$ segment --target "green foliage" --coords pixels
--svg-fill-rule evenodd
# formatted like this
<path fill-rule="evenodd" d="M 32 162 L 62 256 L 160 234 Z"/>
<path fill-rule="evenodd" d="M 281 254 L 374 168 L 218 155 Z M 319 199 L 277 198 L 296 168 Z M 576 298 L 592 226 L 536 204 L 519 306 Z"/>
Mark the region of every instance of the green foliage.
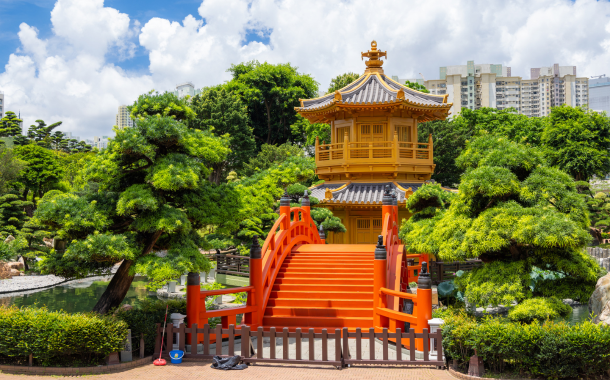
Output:
<path fill-rule="evenodd" d="M 297 121 L 297 115 L 293 108 L 300 105 L 299 99 L 306 99 L 315 97 L 318 90 L 318 84 L 310 75 L 298 73 L 297 68 L 288 64 L 280 64 L 260 63 L 256 61 L 252 61 L 233 65 L 228 71 L 232 73 L 233 78 L 227 85 L 230 90 L 241 96 L 248 108 L 249 119 L 258 145 L 267 144 L 282 144 L 292 139 L 292 133 L 289 127 Z"/>
<path fill-rule="evenodd" d="M 463 293 L 468 303 L 478 306 L 497 305 L 510 305 L 514 302 L 519 302 L 527 298 L 529 294 L 527 291 L 530 279 L 529 271 L 525 262 L 519 261 L 507 263 L 497 261 L 473 269 L 473 270 L 455 278 L 454 281 L 459 290 Z"/>
<path fill-rule="evenodd" d="M 459 289 L 470 302 L 483 306 L 490 304 L 507 304 L 536 296 L 574 298 L 584 301 L 591 295 L 600 272 L 600 267 L 582 252 L 590 237 L 587 231 L 589 223 L 585 202 L 577 191 L 576 183 L 569 175 L 557 169 L 546 166 L 543 154 L 539 149 L 484 133 L 468 144 L 457 160 L 457 165 L 467 171 L 462 175 L 458 195 L 451 199 L 448 209 L 442 200 L 440 187 L 423 186 L 411 196 L 407 205 L 416 215 L 402 224 L 400 235 L 410 252 L 432 253 L 443 261 L 460 261 L 471 258 L 481 258 L 486 265 L 454 280 Z M 530 273 L 533 266 L 561 274 L 565 277 L 541 281 L 535 289 L 530 288 Z"/>
<path fill-rule="evenodd" d="M 140 95 L 133 105 L 127 107 L 130 112 L 130 117 L 138 122 L 150 116 L 166 117 L 187 123 L 191 120 L 195 119 L 197 115 L 193 109 L 189 105 L 189 101 L 188 97 L 180 98 L 171 92 L 158 93 L 153 90 L 145 94 Z"/>
<path fill-rule="evenodd" d="M 320 143 L 331 141 L 331 127 L 329 124 L 321 123 L 312 123 L 307 119 L 297 114 L 297 119 L 295 123 L 290 126 L 294 137 L 294 141 L 303 147 L 309 156 L 315 156 L 315 147 L 316 137 Z"/>
<path fill-rule="evenodd" d="M 40 146 L 30 144 L 30 145 L 19 146 L 14 149 L 15 156 L 28 164 L 17 179 L 23 186 L 23 197 L 25 200 L 31 190 L 35 196 L 42 197 L 44 193 L 58 184 L 63 174 L 63 170 L 60 164 L 52 152 Z"/>
<path fill-rule="evenodd" d="M 288 143 L 280 145 L 274 145 L 266 144 L 262 145 L 261 150 L 256 156 L 251 158 L 248 163 L 244 163 L 244 174 L 247 176 L 253 176 L 255 173 L 264 171 L 282 163 L 291 157 L 305 157 L 303 150 L 296 145 Z"/>
<path fill-rule="evenodd" d="M 153 289 L 186 272 L 199 272 L 209 270 L 211 264 L 200 252 L 208 243 L 196 232 L 222 218 L 235 223 L 229 216 L 237 212 L 236 195 L 233 186 L 216 186 L 208 182 L 209 165 L 226 159 L 228 152 L 227 141 L 208 132 L 190 128 L 171 115 L 140 118 L 133 127 L 119 130 L 107 149 L 95 156 L 81 172 L 83 182 L 88 184 L 81 191 L 56 195 L 49 199 L 42 199 L 34 216 L 44 225 L 54 230 L 57 235 L 68 243 L 65 251 L 52 251 L 39 263 L 44 273 L 56 273 L 68 278 L 77 278 L 90 274 L 106 273 L 114 263 L 122 260 L 131 270 L 149 277 Z M 119 297 L 103 303 L 103 309 L 97 311 L 106 312 L 108 307 L 115 307 L 123 300 Z M 167 250 L 167 256 L 161 257 L 149 253 L 153 250 Z"/>
<path fill-rule="evenodd" d="M 29 219 L 24 210 L 26 206 L 32 205 L 32 202 L 23 201 L 19 199 L 18 195 L 9 192 L 8 194 L 0 195 L 0 240 L 6 238 L 6 236 L 11 235 L 15 236 L 22 227 L 25 222 Z"/>
<path fill-rule="evenodd" d="M 163 325 L 167 307 L 168 320 L 171 313 L 178 313 L 186 315 L 186 300 L 160 300 L 144 299 L 135 307 L 131 309 L 117 308 L 114 314 L 118 319 L 123 321 L 127 324 L 127 328 L 131 330 L 133 346 L 132 347 L 133 352 L 139 352 L 140 346 L 140 336 L 144 333 L 145 351 L 145 355 L 151 355 L 154 351 L 157 332 L 157 324 Z"/>
<path fill-rule="evenodd" d="M 472 317 L 467 316 L 464 312 L 458 312 L 448 309 L 441 312 L 436 312 L 433 316 L 443 318 L 445 322 L 442 328 L 443 338 L 443 347 L 448 360 L 456 359 L 460 367 L 467 368 L 470 357 L 476 352 L 478 356 L 483 358 L 486 367 L 496 372 L 516 372 L 534 377 L 541 377 L 554 379 L 602 376 L 610 367 L 610 327 L 594 324 L 588 321 L 575 325 L 569 325 L 564 322 L 558 323 L 552 322 L 525 324 L 518 322 L 510 322 L 501 318 L 487 318 L 479 323 Z"/>
<path fill-rule="evenodd" d="M 540 321 L 551 320 L 561 317 L 565 317 L 571 314 L 572 310 L 570 306 L 565 304 L 560 300 L 554 297 L 550 297 L 548 298 L 534 298 L 523 301 L 509 311 L 508 317 L 511 321 L 516 322 L 530 323 L 536 320 Z"/>
<path fill-rule="evenodd" d="M 594 111 L 563 105 L 559 107 L 554 107 L 549 117 L 549 123 L 542 135 L 542 142 L 548 149 L 548 154 L 551 165 L 556 166 L 568 173 L 578 181 L 587 181 L 595 175 L 603 178 L 610 170 L 610 120 L 605 116 Z"/>
<path fill-rule="evenodd" d="M 352 72 L 348 72 L 337 76 L 332 79 L 329 85 L 329 87 L 326 93 L 328 94 L 334 92 L 343 88 L 347 86 L 358 79 L 361 75 Z"/>
<path fill-rule="evenodd" d="M 16 360 L 32 354 L 35 361 L 43 366 L 78 363 L 96 365 L 107 355 L 122 350 L 127 331 L 127 324 L 113 317 L 94 314 L 69 314 L 62 311 L 56 312 L 50 312 L 45 308 L 18 308 L 14 306 L 0 308 L 0 355 Z"/>
<path fill-rule="evenodd" d="M 213 165 L 212 181 L 218 184 L 231 171 L 241 172 L 244 165 L 256 152 L 256 146 L 253 133 L 249 123 L 247 108 L 238 96 L 227 89 L 225 84 L 203 89 L 202 93 L 195 96 L 192 101 L 192 107 L 198 116 L 190 123 L 195 128 L 209 131 L 218 136 L 228 135 L 230 152 L 225 160 Z"/>
<path fill-rule="evenodd" d="M 416 82 L 412 82 L 407 80 L 405 84 L 406 87 L 416 90 L 420 92 L 426 93 L 430 93 L 430 91 L 423 85 Z"/>
<path fill-rule="evenodd" d="M 19 177 L 20 173 L 25 167 L 27 163 L 16 156 L 13 150 L 4 146 L 0 144 L 0 193 L 6 191 L 7 187 L 11 182 Z"/>
<path fill-rule="evenodd" d="M 0 137 L 5 137 L 20 136 L 22 132 L 20 124 L 23 120 L 19 119 L 15 113 L 11 111 L 7 111 L 2 119 L 0 119 Z"/>

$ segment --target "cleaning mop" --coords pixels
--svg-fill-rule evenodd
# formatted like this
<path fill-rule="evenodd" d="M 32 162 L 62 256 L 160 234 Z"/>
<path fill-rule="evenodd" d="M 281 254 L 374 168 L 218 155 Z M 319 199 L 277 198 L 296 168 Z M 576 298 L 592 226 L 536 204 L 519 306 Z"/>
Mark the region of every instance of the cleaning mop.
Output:
<path fill-rule="evenodd" d="M 164 335 L 166 324 L 167 315 L 168 311 L 168 305 L 166 305 L 166 310 L 164 323 L 162 335 L 162 340 L 161 344 L 160 353 L 159 359 L 154 360 L 153 364 L 156 366 L 165 366 L 167 361 L 161 358 L 162 352 L 163 347 Z"/>

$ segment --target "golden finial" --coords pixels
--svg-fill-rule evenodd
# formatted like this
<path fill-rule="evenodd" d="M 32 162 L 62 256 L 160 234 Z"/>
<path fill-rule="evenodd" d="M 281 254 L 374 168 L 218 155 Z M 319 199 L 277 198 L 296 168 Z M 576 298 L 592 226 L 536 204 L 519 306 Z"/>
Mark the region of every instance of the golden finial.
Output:
<path fill-rule="evenodd" d="M 374 39 L 371 43 L 371 50 L 366 52 L 361 53 L 361 58 L 367 57 L 369 60 L 365 62 L 367 69 L 376 68 L 380 68 L 383 64 L 380 57 L 387 57 L 387 51 L 383 52 L 377 49 L 377 44 Z"/>

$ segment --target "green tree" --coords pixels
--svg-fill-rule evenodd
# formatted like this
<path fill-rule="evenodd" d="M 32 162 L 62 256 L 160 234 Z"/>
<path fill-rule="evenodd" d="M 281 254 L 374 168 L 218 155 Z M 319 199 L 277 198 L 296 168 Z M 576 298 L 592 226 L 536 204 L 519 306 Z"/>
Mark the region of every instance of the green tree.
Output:
<path fill-rule="evenodd" d="M 484 107 L 478 110 L 462 109 L 460 115 L 447 120 L 427 122 L 418 125 L 418 141 L 427 143 L 429 134 L 432 134 L 434 143 L 434 161 L 436 168 L 431 178 L 447 186 L 457 186 L 460 177 L 464 171 L 456 165 L 456 160 L 469 140 L 483 133 L 504 137 L 509 140 L 533 146 L 540 146 L 542 133 L 548 121 L 546 118 L 533 118 L 517 114 L 514 109 L 498 110 L 494 108 Z"/>
<path fill-rule="evenodd" d="M 0 193 L 4 192 L 12 181 L 17 179 L 20 175 L 21 171 L 26 167 L 27 163 L 16 156 L 13 150 L 6 147 L 0 144 Z"/>
<path fill-rule="evenodd" d="M 4 117 L 0 121 L 0 137 L 6 137 L 21 136 L 22 132 L 20 124 L 23 120 L 19 119 L 15 113 L 11 111 L 7 111 Z"/>
<path fill-rule="evenodd" d="M 356 80 L 360 77 L 360 75 L 352 72 L 350 72 L 337 76 L 331 80 L 329 87 L 327 91 L 327 94 L 341 89 L 345 87 Z"/>
<path fill-rule="evenodd" d="M 407 80 L 405 84 L 406 87 L 416 90 L 420 92 L 426 93 L 430 93 L 428 89 L 423 85 L 420 84 L 416 82 L 412 82 Z"/>
<path fill-rule="evenodd" d="M 61 121 L 48 125 L 44 121 L 39 119 L 40 120 L 36 120 L 37 125 L 31 125 L 28 131 L 27 136 L 29 140 L 34 142 L 40 146 L 49 149 L 52 147 L 52 133 L 55 128 L 59 127 L 62 123 Z"/>
<path fill-rule="evenodd" d="M 279 146 L 267 144 L 262 145 L 261 150 L 256 156 L 251 158 L 248 163 L 244 163 L 244 175 L 249 177 L 258 172 L 262 172 L 276 165 L 280 164 L 291 157 L 304 157 L 305 155 L 303 150 L 299 146 L 288 143 L 285 143 Z"/>
<path fill-rule="evenodd" d="M 131 118 L 136 121 L 151 116 L 156 115 L 170 117 L 188 124 L 188 122 L 196 117 L 196 114 L 189 105 L 189 97 L 180 98 L 171 92 L 158 93 L 153 90 L 145 94 L 140 95 L 133 105 L 128 106 Z"/>
<path fill-rule="evenodd" d="M 427 184 L 414 193 L 407 202 L 407 208 L 416 214 L 401 225 L 401 236 L 408 252 L 431 253 L 443 261 L 449 261 L 479 258 L 486 264 L 454 280 L 470 303 L 484 306 L 501 304 L 509 305 L 514 301 L 520 302 L 533 296 L 567 298 L 586 302 L 593 291 L 601 268 L 583 251 L 590 238 L 587 229 L 590 223 L 584 199 L 577 193 L 575 181 L 567 174 L 546 164 L 543 153 L 540 149 L 517 143 L 493 135 L 483 135 L 470 142 L 457 160 L 458 166 L 465 170 L 460 182 L 458 196 L 443 197 L 440 187 L 432 189 Z M 535 267 L 554 274 L 539 281 L 533 287 L 530 278 Z"/>
<path fill-rule="evenodd" d="M 53 229 L 58 238 L 66 242 L 65 250 L 54 250 L 39 263 L 44 273 L 52 273 L 68 278 L 80 278 L 90 274 L 107 273 L 115 263 L 123 261 L 109 285 L 93 309 L 97 313 L 106 313 L 122 302 L 136 273 L 145 274 L 151 281 L 151 287 L 157 287 L 185 273 L 209 270 L 211 264 L 198 250 L 206 244 L 197 231 L 235 213 L 236 198 L 227 186 L 220 189 L 206 181 L 210 173 L 209 165 L 226 159 L 228 142 L 205 131 L 190 128 L 170 116 L 157 115 L 139 119 L 134 127 L 116 131 L 116 136 L 105 150 L 96 156 L 85 168 L 84 179 L 90 184 L 80 192 L 59 194 L 49 199 L 42 199 L 34 216 L 43 225 Z M 166 249 L 168 254 L 160 258 L 151 251 Z"/>
<path fill-rule="evenodd" d="M 8 193 L 0 196 L 0 239 L 4 240 L 9 235 L 15 236 L 19 230 L 23 227 L 23 225 L 28 219 L 28 218 L 24 210 L 26 206 L 31 205 L 31 202 L 22 201 L 16 193 Z"/>
<path fill-rule="evenodd" d="M 278 64 L 260 63 L 256 61 L 232 65 L 228 71 L 232 73 L 233 79 L 227 84 L 228 88 L 241 96 L 248 108 L 248 112 L 253 132 L 259 146 L 263 144 L 282 144 L 292 139 L 292 132 L 290 128 L 297 120 L 297 114 L 293 108 L 301 105 L 299 99 L 306 99 L 315 97 L 318 90 L 318 84 L 311 76 L 297 72 L 297 68 L 288 64 Z"/>
<path fill-rule="evenodd" d="M 549 117 L 549 122 L 542 135 L 542 142 L 548 151 L 550 164 L 557 167 L 573 176 L 577 181 L 589 181 L 594 175 L 603 178 L 610 170 L 610 119 L 594 111 L 562 105 L 563 106 L 553 108 Z"/>
<path fill-rule="evenodd" d="M 324 142 L 330 143 L 331 139 L 331 125 L 324 123 L 312 123 L 308 120 L 300 115 L 298 115 L 295 123 L 290 126 L 294 137 L 293 141 L 303 147 L 309 156 L 315 156 L 315 143 L 317 137 L 321 143 Z"/>
<path fill-rule="evenodd" d="M 216 136 L 229 135 L 229 147 L 231 151 L 226 160 L 213 165 L 213 170 L 210 180 L 217 184 L 224 180 L 230 171 L 241 172 L 245 163 L 256 154 L 256 145 L 251 128 L 248 124 L 248 116 L 247 109 L 239 97 L 226 89 L 224 85 L 219 85 L 214 87 L 207 88 L 193 98 L 191 105 L 197 116 L 192 122 L 193 127 L 203 130 L 211 131 Z"/>
<path fill-rule="evenodd" d="M 17 157 L 27 163 L 27 165 L 17 180 L 22 184 L 22 200 L 27 200 L 30 192 L 33 192 L 33 201 L 35 197 L 42 197 L 46 191 L 51 189 L 58 184 L 63 174 L 63 170 L 54 155 L 51 151 L 37 145 L 30 144 L 14 148 L 14 152 Z"/>

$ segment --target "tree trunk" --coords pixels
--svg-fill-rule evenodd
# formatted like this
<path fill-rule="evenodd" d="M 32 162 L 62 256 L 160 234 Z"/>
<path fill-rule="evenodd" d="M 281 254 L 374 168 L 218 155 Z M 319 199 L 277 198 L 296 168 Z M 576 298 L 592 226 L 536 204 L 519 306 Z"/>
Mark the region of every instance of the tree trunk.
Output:
<path fill-rule="evenodd" d="M 124 299 L 135 276 L 129 274 L 133 261 L 128 260 L 124 260 L 117 271 L 106 289 L 94 307 L 92 311 L 102 314 L 106 314 L 112 309 L 118 307 Z M 156 231 L 148 240 L 146 245 L 143 250 L 142 255 L 143 256 L 151 252 L 156 242 L 162 233 L 162 231 Z"/>
<path fill-rule="evenodd" d="M 128 274 L 133 263 L 131 260 L 124 260 L 115 274 L 104 292 L 94 307 L 92 311 L 102 314 L 107 314 L 110 310 L 119 306 L 124 299 L 135 276 Z"/>

